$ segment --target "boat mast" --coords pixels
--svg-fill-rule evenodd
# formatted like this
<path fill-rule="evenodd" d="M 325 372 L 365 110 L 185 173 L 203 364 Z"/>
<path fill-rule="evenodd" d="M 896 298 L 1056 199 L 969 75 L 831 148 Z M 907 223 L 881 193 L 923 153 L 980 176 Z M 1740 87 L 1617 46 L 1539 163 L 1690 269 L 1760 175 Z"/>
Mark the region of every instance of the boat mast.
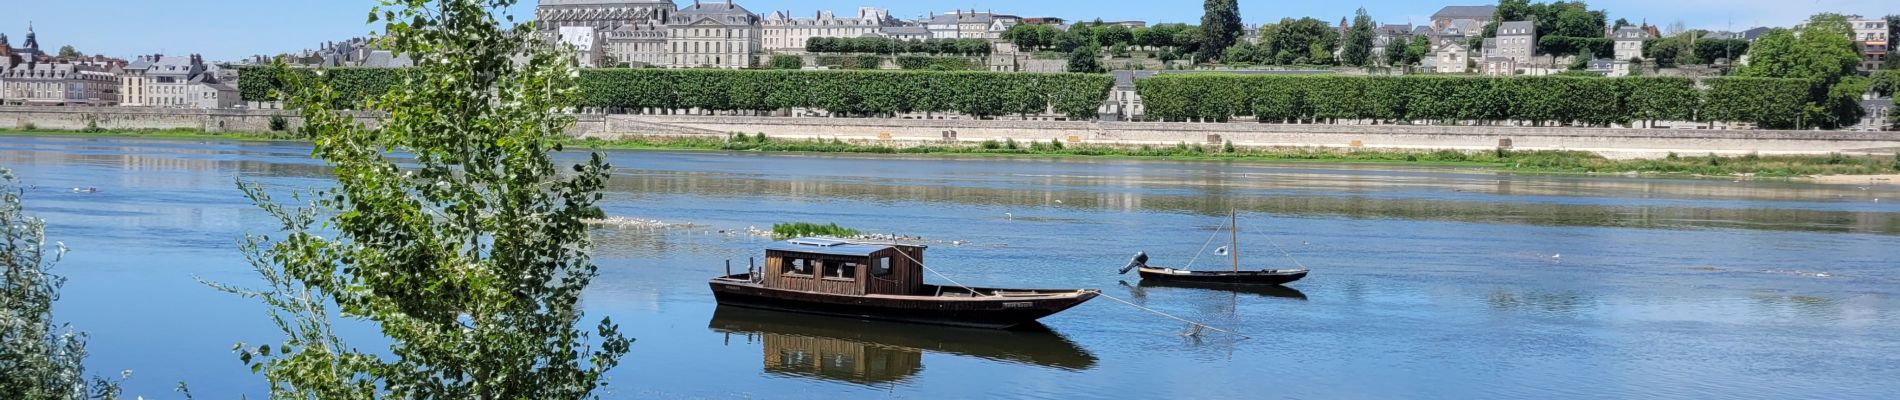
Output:
<path fill-rule="evenodd" d="M 1231 242 L 1229 250 L 1233 260 L 1233 271 L 1237 273 L 1239 264 L 1238 257 L 1237 234 L 1238 236 L 1237 213 L 1237 209 L 1230 209 L 1230 222 L 1232 229 L 1230 230 L 1231 238 Z"/>

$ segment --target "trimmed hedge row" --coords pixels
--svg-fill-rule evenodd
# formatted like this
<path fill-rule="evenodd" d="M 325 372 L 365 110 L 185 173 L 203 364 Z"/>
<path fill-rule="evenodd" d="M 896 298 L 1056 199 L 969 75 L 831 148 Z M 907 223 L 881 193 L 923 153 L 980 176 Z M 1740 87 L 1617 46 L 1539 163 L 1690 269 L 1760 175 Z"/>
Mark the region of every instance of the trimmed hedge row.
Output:
<path fill-rule="evenodd" d="M 1109 76 L 1092 74 L 1052 74 L 955 71 L 824 71 L 776 70 L 646 69 L 587 69 L 580 72 L 581 106 L 604 108 L 638 108 L 771 111 L 794 107 L 823 109 L 851 116 L 911 112 L 957 112 L 978 116 L 1039 114 L 1050 111 L 1075 118 L 1094 118 L 1113 83 Z M 323 72 L 323 79 L 341 94 L 339 108 L 354 108 L 361 100 L 379 96 L 401 80 L 402 69 L 330 69 Z M 282 83 L 265 66 L 241 69 L 240 92 L 245 101 L 273 101 L 270 91 Z M 290 73 L 315 74 L 310 70 L 294 70 Z"/>
<path fill-rule="evenodd" d="M 1051 110 L 1074 118 L 1093 118 L 1114 82 L 1106 75 L 1007 73 L 947 71 L 821 71 L 604 69 L 583 71 L 580 78 L 584 105 L 591 107 L 770 111 L 797 107 L 822 109 L 849 115 L 952 111 L 979 116 L 1038 114 Z"/>
<path fill-rule="evenodd" d="M 1598 78 L 1590 77 L 1522 77 L 1508 78 L 1421 76 L 1390 77 L 1250 75 L 1208 73 L 1163 75 L 1140 81 L 1137 85 L 1149 118 L 1170 121 L 1206 120 L 1221 121 L 1249 114 L 1264 122 L 1307 122 L 1352 119 L 1391 121 L 1530 121 L 1539 125 L 1564 123 L 1602 125 L 1643 120 L 1675 120 L 1751 122 L 1767 127 L 1792 127 L 1810 97 L 1812 84 L 1806 80 L 1751 78 L 1709 78 L 1706 94 L 1692 79 L 1669 77 Z"/>

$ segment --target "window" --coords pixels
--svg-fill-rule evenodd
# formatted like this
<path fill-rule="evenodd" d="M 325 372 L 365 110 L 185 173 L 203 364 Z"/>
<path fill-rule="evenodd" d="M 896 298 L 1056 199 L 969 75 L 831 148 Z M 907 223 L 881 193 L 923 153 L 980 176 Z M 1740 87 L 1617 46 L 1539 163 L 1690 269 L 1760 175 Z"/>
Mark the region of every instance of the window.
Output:
<path fill-rule="evenodd" d="M 813 260 L 800 259 L 796 258 L 784 258 L 781 262 L 782 268 L 781 275 L 798 275 L 809 276 L 811 275 Z"/>
<path fill-rule="evenodd" d="M 883 257 L 876 260 L 876 264 L 873 270 L 873 276 L 887 276 L 892 274 L 892 257 Z"/>
<path fill-rule="evenodd" d="M 859 264 L 850 262 L 825 262 L 823 265 L 824 278 L 828 279 L 847 280 L 855 280 Z"/>

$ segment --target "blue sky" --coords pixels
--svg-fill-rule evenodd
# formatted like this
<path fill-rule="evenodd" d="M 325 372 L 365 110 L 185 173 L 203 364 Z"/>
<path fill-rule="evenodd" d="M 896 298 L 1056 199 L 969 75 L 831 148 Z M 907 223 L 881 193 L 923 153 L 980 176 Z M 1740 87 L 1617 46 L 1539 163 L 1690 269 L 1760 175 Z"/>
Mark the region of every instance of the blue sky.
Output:
<path fill-rule="evenodd" d="M 200 53 L 213 60 L 230 60 L 256 54 L 292 51 L 312 47 L 326 40 L 339 40 L 371 31 L 363 22 L 374 0 L 66 0 L 36 1 L 18 0 L 0 8 L 0 32 L 8 35 L 15 46 L 22 42 L 29 20 L 35 25 L 45 48 L 70 44 L 87 54 L 100 53 L 118 57 L 164 52 L 170 54 Z M 739 4 L 759 13 L 785 9 L 804 16 L 822 8 L 847 13 L 863 5 L 889 7 L 896 16 L 910 18 L 929 12 L 971 8 L 1027 16 L 1054 16 L 1077 20 L 1100 18 L 1111 20 L 1139 19 L 1154 22 L 1198 22 L 1201 0 L 741 0 Z M 1828 11 L 1873 15 L 1900 14 L 1900 3 L 1883 0 L 1595 0 L 1591 7 L 1609 9 L 1612 20 L 1619 17 L 1665 25 L 1679 20 L 1692 28 L 1724 29 L 1731 23 L 1737 28 L 1790 25 L 1815 12 Z M 1481 1 L 1448 3 L 1393 0 L 1362 0 L 1358 2 L 1241 0 L 1243 18 L 1252 25 L 1285 17 L 1310 16 L 1333 22 L 1362 6 L 1378 21 L 1390 23 L 1421 22 L 1443 5 L 1486 4 Z M 534 0 L 526 0 L 518 15 L 530 16 Z"/>

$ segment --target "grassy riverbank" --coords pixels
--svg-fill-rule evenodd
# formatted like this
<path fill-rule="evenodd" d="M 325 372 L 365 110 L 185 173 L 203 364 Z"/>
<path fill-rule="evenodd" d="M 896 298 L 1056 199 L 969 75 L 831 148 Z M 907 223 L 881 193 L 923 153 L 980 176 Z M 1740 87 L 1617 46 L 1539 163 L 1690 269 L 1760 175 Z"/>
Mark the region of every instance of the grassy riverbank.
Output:
<path fill-rule="evenodd" d="M 733 135 L 726 137 L 675 137 L 635 136 L 617 140 L 583 139 L 563 140 L 570 147 L 631 150 L 690 150 L 977 156 L 1082 157 L 1171 160 L 1221 160 L 1277 162 L 1325 162 L 1451 165 L 1490 168 L 1514 172 L 1584 174 L 1626 174 L 1672 176 L 1706 176 L 1723 177 L 1746 176 L 1783 178 L 1838 175 L 1889 175 L 1900 173 L 1900 161 L 1892 156 L 1849 156 L 1841 155 L 1795 156 L 1759 156 L 1672 155 L 1661 159 L 1613 160 L 1592 153 L 1572 151 L 1490 151 L 1356 150 L 1310 147 L 1280 147 L 1258 148 L 1180 144 L 1169 146 L 1137 146 L 1074 145 L 1057 142 L 988 141 L 974 144 L 897 146 L 814 139 L 798 140 L 774 139 L 758 135 Z M 0 135 L 43 136 L 118 137 L 165 139 L 264 141 L 305 140 L 286 133 L 209 133 L 193 130 L 132 131 L 96 131 L 0 130 Z"/>

